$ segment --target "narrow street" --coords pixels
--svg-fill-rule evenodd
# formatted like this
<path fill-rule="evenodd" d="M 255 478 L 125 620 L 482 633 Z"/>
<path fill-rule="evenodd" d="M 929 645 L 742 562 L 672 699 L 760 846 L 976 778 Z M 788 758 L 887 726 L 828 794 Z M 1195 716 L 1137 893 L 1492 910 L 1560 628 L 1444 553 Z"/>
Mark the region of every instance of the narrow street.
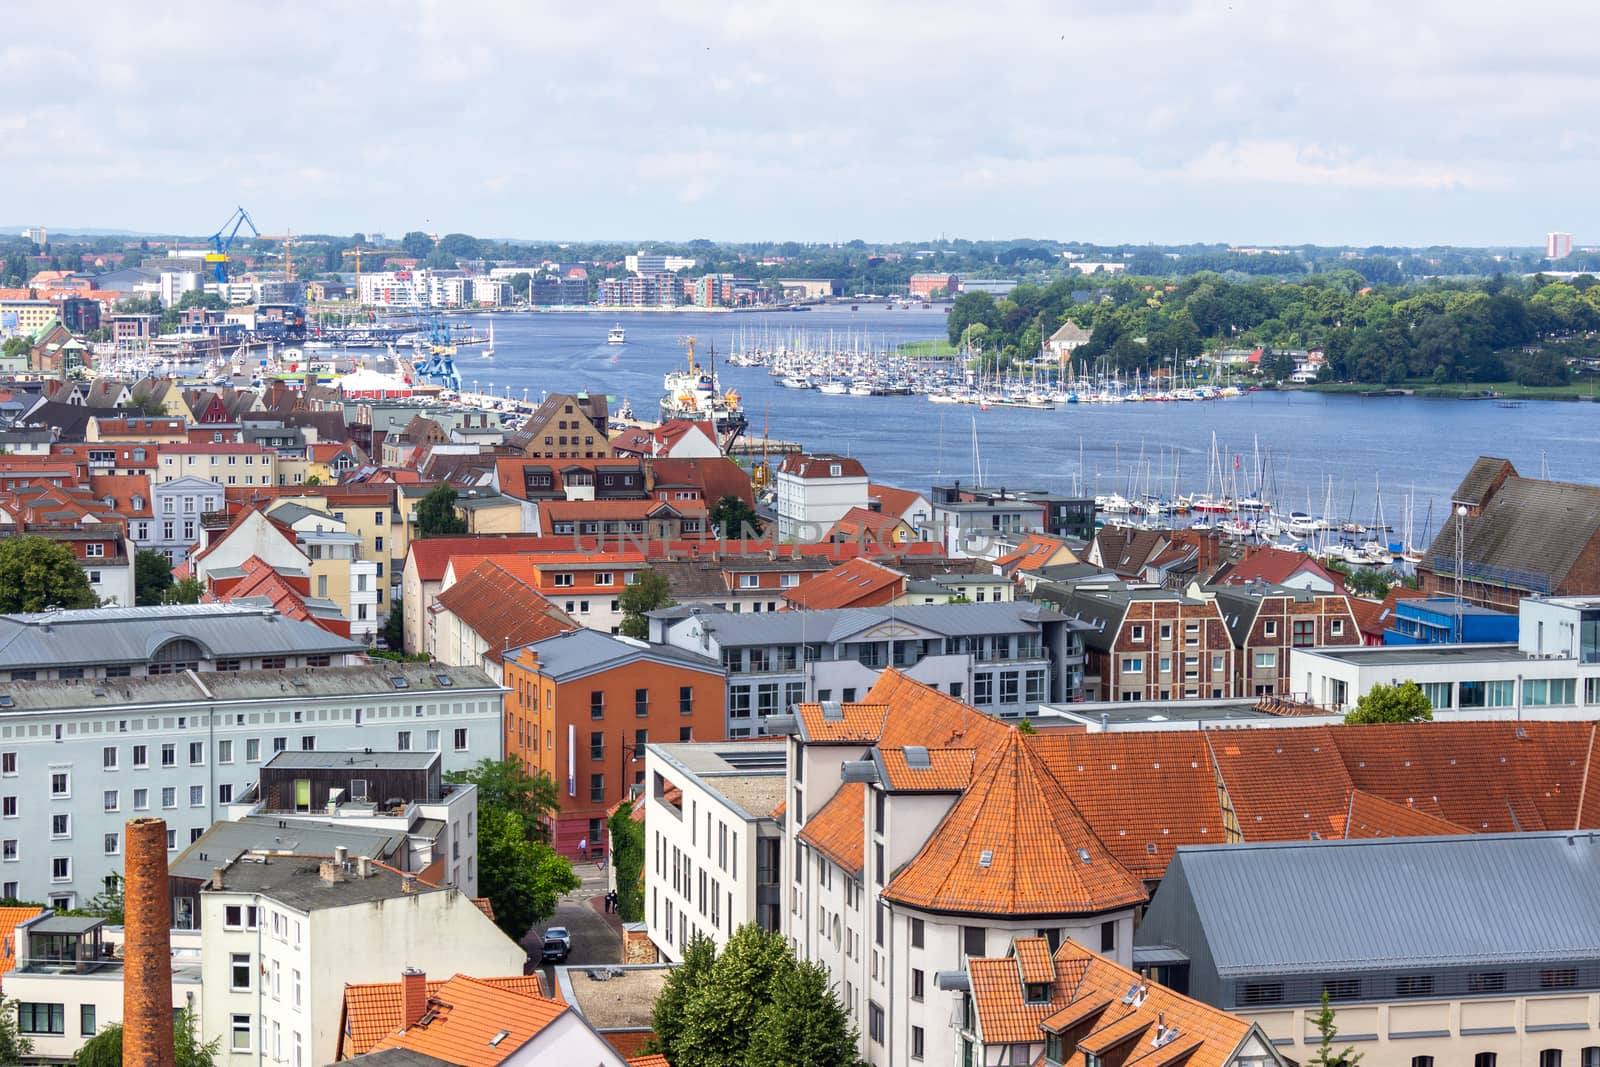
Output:
<path fill-rule="evenodd" d="M 582 880 L 580 888 L 562 897 L 551 920 L 535 927 L 521 942 L 530 954 L 530 969 L 538 966 L 543 932 L 548 926 L 564 926 L 570 931 L 572 948 L 567 966 L 620 963 L 622 950 L 620 919 L 604 912 L 602 899 L 608 888 L 607 873 L 598 869 L 593 862 L 581 861 L 574 864 L 574 870 Z M 552 969 L 546 966 L 542 968 L 547 989 L 554 989 Z"/>

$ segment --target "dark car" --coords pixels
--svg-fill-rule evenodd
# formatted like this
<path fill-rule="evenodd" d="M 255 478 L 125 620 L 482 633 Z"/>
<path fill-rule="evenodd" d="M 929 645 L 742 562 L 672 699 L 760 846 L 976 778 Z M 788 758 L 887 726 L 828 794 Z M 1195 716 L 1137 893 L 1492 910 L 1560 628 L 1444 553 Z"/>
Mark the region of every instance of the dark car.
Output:
<path fill-rule="evenodd" d="M 571 937 L 566 927 L 552 926 L 544 932 L 541 953 L 541 963 L 562 963 L 568 958 L 571 948 Z"/>

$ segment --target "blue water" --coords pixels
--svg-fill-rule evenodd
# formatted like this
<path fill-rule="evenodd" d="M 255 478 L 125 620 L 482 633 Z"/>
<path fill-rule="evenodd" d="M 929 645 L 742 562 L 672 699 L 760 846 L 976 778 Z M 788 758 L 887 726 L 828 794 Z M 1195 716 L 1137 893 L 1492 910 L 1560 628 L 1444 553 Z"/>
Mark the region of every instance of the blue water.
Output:
<path fill-rule="evenodd" d="M 1238 470 L 1242 490 L 1251 486 L 1260 452 L 1270 496 L 1280 511 L 1303 510 L 1371 521 L 1381 485 L 1384 518 L 1397 529 L 1404 521 L 1404 498 L 1415 489 L 1414 521 L 1420 536 L 1431 503 L 1434 530 L 1448 509 L 1449 495 L 1479 453 L 1509 457 L 1524 475 L 1539 476 L 1543 461 L 1555 479 L 1600 483 L 1600 405 L 1533 401 L 1520 408 L 1500 408 L 1489 402 L 1265 392 L 1211 402 L 1061 406 L 1051 411 L 930 404 L 924 397 L 847 397 L 781 388 L 765 369 L 718 365 L 722 385 L 742 395 L 751 432 L 859 457 L 875 481 L 925 490 L 932 481 L 974 480 L 974 426 L 983 479 L 987 484 L 1069 491 L 1103 492 L 1143 490 L 1148 463 L 1150 490 L 1170 495 L 1176 462 L 1184 492 L 1204 491 L 1213 431 L 1217 436 L 1225 468 Z M 564 313 L 495 315 L 496 357 L 485 361 L 480 348 L 464 347 L 457 363 L 466 387 L 536 399 L 545 391 L 602 391 L 630 402 L 639 418 L 654 419 L 664 372 L 683 363 L 683 338 L 694 335 L 702 361 L 709 343 L 724 355 L 739 334 L 807 332 L 814 337 L 867 337 L 876 348 L 945 336 L 943 311 L 834 307 L 803 312 L 630 314 Z M 606 346 L 606 332 L 615 323 L 627 329 L 627 345 Z M 485 330 L 484 316 L 456 320 Z M 1331 506 L 1323 508 L 1331 479 Z"/>

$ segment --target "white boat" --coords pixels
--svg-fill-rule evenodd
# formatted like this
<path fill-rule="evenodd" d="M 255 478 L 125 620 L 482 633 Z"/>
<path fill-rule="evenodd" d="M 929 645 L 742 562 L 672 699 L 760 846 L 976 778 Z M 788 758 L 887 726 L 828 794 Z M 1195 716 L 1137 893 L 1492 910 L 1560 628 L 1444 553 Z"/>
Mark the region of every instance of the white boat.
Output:
<path fill-rule="evenodd" d="M 848 388 L 848 396 L 865 397 L 873 395 L 873 390 L 871 385 L 864 383 L 853 383 Z"/>
<path fill-rule="evenodd" d="M 625 330 L 619 325 L 614 325 L 608 332 L 606 344 L 611 345 L 622 345 L 626 343 Z"/>
<path fill-rule="evenodd" d="M 849 387 L 845 382 L 837 380 L 829 380 L 816 387 L 821 394 L 832 395 L 847 395 L 849 391 Z"/>
<path fill-rule="evenodd" d="M 810 379 L 804 376 L 789 375 L 780 378 L 778 383 L 781 387 L 793 389 L 809 389 L 813 388 L 813 384 Z"/>
<path fill-rule="evenodd" d="M 1125 515 L 1132 512 L 1133 506 L 1126 498 L 1116 492 L 1108 495 L 1097 496 L 1095 502 L 1096 510 L 1110 515 Z"/>
<path fill-rule="evenodd" d="M 493 359 L 495 354 L 494 345 L 494 325 L 492 319 L 488 322 L 488 337 L 486 346 L 482 354 L 484 359 Z"/>

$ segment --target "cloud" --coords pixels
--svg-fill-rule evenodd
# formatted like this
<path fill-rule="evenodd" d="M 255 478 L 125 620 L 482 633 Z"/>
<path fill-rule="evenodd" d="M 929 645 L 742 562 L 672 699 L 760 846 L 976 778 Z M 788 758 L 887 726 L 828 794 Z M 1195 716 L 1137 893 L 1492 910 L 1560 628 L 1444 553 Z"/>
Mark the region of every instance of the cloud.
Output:
<path fill-rule="evenodd" d="M 1379 159 L 1321 145 L 1279 140 L 1251 140 L 1228 143 L 1213 143 L 1181 169 L 1182 177 L 1199 182 L 1263 183 L 1356 190 L 1506 189 L 1508 183 L 1502 176 L 1459 165 L 1408 159 Z"/>

